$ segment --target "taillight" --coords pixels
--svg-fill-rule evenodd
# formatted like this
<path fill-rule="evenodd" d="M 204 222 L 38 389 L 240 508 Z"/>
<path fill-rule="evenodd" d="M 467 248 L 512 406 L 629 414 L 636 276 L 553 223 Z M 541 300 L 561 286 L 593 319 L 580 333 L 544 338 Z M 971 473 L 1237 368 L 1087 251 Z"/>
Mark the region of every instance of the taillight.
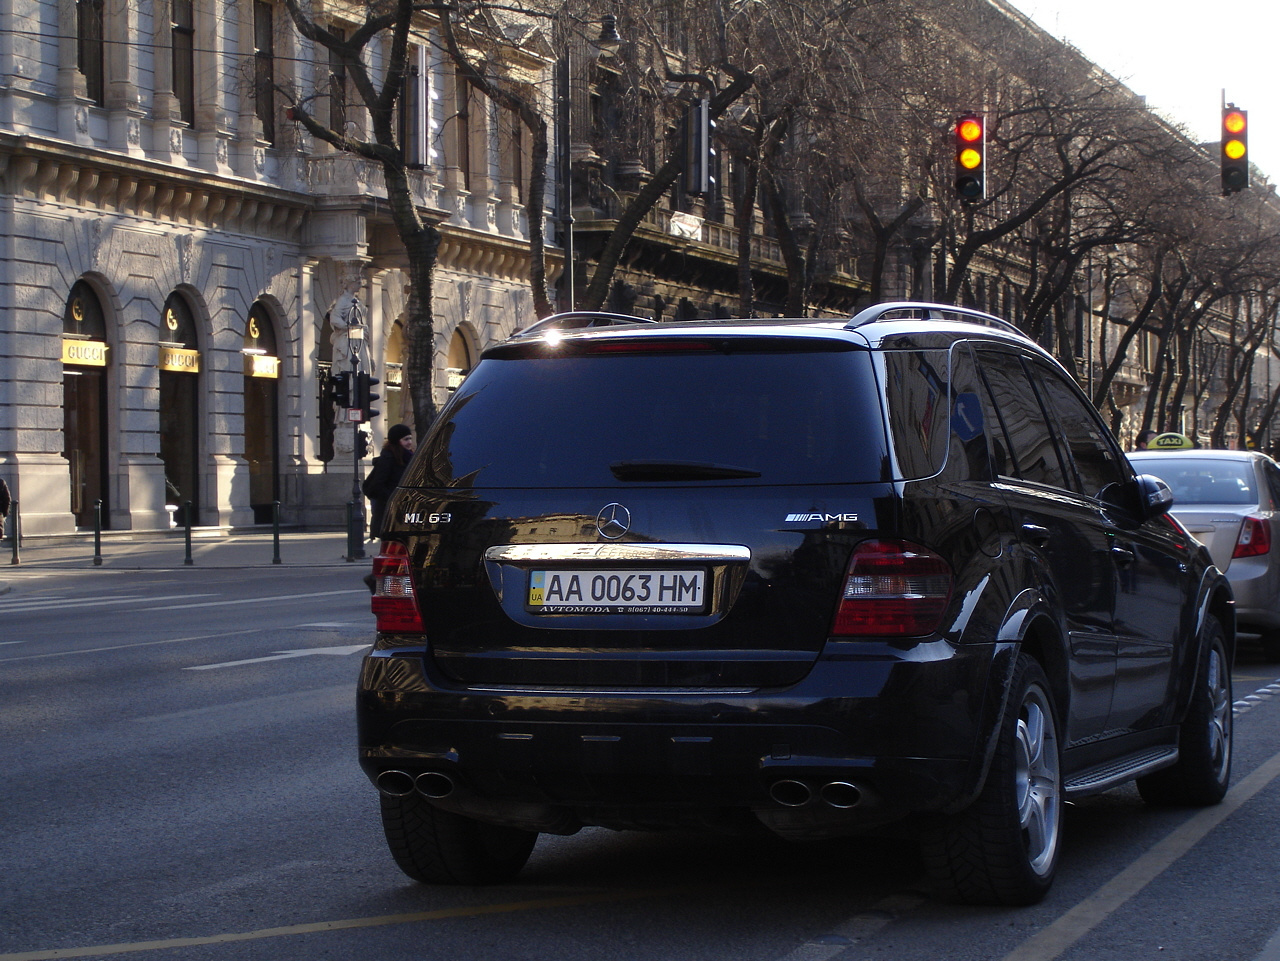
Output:
<path fill-rule="evenodd" d="M 1269 553 L 1271 545 L 1271 525 L 1269 520 L 1252 516 L 1246 516 L 1243 521 L 1232 556 L 1234 558 L 1257 556 Z"/>
<path fill-rule="evenodd" d="M 845 579 L 842 597 L 832 625 L 832 636 L 918 636 L 933 633 L 937 628 L 951 595 L 953 582 L 952 570 L 944 559 L 926 548 L 901 540 L 870 540 L 859 544 L 853 552 Z"/>
<path fill-rule="evenodd" d="M 376 617 L 376 628 L 378 632 L 393 633 L 425 633 L 425 628 L 418 610 L 410 571 L 408 551 L 404 544 L 394 541 L 383 541 L 380 552 L 373 560 L 374 591 L 371 603 L 371 608 Z"/>

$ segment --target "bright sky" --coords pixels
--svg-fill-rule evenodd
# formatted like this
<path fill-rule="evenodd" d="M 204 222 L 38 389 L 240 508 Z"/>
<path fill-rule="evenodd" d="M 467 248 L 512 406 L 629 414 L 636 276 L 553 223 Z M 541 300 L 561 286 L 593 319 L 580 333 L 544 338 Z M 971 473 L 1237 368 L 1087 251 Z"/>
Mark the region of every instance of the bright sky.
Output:
<path fill-rule="evenodd" d="M 1222 98 L 1249 112 L 1249 159 L 1275 183 L 1280 182 L 1280 90 L 1276 89 L 1280 67 L 1280 4 L 1273 0 L 1243 0 L 1193 3 L 1188 0 L 1007 0 L 1052 35 L 1066 40 L 1136 93 L 1145 96 L 1150 107 L 1187 128 L 1201 142 L 1218 142 Z"/>

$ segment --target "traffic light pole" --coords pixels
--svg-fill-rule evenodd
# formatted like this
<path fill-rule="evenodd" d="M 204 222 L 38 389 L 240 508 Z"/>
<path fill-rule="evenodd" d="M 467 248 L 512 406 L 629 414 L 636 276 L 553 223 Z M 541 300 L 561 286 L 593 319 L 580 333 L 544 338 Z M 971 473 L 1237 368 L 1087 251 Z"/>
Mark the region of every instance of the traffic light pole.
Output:
<path fill-rule="evenodd" d="M 361 489 L 360 420 L 350 422 L 352 427 L 353 487 L 348 509 L 348 562 L 365 559 L 364 542 L 363 494 Z M 356 347 L 351 341 L 364 340 L 358 302 L 353 299 L 348 316 L 348 332 L 351 360 L 351 370 L 350 379 L 353 391 L 359 376 L 359 361 Z"/>

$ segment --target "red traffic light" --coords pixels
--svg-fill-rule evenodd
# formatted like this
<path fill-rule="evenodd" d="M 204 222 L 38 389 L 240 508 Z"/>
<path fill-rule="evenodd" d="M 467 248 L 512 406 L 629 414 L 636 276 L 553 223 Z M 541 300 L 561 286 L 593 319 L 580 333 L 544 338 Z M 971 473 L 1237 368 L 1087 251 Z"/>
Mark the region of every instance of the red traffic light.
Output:
<path fill-rule="evenodd" d="M 1223 108 L 1221 146 L 1221 176 L 1224 195 L 1240 191 L 1249 185 L 1249 166 L 1247 142 L 1248 132 L 1247 111 L 1241 110 L 1231 104 Z"/>
<path fill-rule="evenodd" d="M 968 113 L 960 116 L 955 124 L 956 196 L 964 203 L 977 203 L 985 197 L 985 119 L 979 114 Z"/>

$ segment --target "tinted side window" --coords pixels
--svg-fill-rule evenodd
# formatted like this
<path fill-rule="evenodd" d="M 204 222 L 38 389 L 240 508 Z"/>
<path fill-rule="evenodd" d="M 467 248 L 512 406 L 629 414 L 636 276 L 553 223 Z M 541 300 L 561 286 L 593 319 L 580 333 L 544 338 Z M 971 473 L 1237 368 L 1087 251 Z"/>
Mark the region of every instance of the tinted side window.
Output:
<path fill-rule="evenodd" d="M 991 404 L 1001 425 L 1008 456 L 1003 471 L 1028 481 L 1066 489 L 1070 487 L 1038 398 L 1017 354 L 979 347 L 978 355 Z"/>
<path fill-rule="evenodd" d="M 1079 492 L 1097 498 L 1106 486 L 1124 481 L 1126 474 L 1119 462 L 1120 455 L 1093 410 L 1062 376 L 1060 372 L 1045 364 L 1031 362 L 1037 388 L 1043 392 L 1046 409 L 1052 412 L 1052 425 L 1058 438 L 1074 463 Z"/>
<path fill-rule="evenodd" d="M 932 476 L 942 469 L 947 452 L 950 366 L 949 352 L 944 350 L 904 350 L 884 352 L 887 405 L 887 415 L 900 477 L 910 479 Z"/>
<path fill-rule="evenodd" d="M 950 350 L 915 350 L 891 351 L 884 354 L 888 416 L 900 476 L 905 479 L 930 477 L 945 469 L 949 480 L 992 480 L 992 473 L 988 449 L 986 417 L 980 395 L 982 388 L 968 344 L 959 343 Z"/>
<path fill-rule="evenodd" d="M 981 397 L 984 390 L 971 349 L 968 344 L 959 344 L 952 351 L 952 386 L 949 430 L 950 444 L 948 460 L 952 472 L 957 478 L 988 482 L 994 479 L 988 439 L 988 432 L 999 427 L 988 422 Z"/>

